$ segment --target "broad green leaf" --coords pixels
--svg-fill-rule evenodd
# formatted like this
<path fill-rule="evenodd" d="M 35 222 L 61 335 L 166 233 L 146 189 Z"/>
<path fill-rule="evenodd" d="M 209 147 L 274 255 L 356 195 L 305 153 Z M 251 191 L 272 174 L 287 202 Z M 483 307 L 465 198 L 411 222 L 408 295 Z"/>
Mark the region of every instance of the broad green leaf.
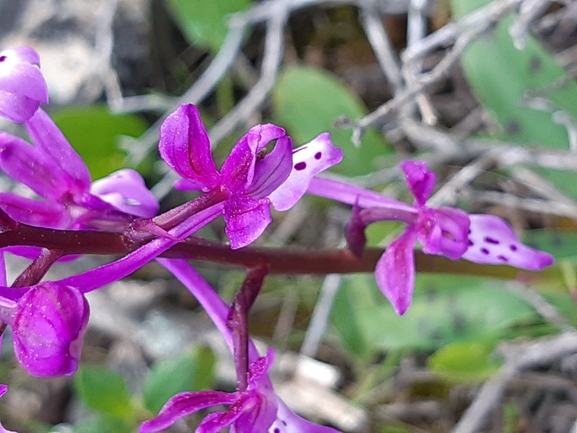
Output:
<path fill-rule="evenodd" d="M 409 349 L 434 350 L 454 341 L 467 341 L 490 342 L 512 336 L 515 326 L 534 323 L 538 318 L 532 307 L 511 292 L 507 291 L 502 282 L 483 278 L 446 275 L 418 274 L 412 304 L 406 314 L 401 317 L 397 316 L 389 303 L 382 296 L 382 301 L 374 300 L 369 306 L 356 292 L 357 286 L 347 300 L 352 304 L 349 308 L 354 312 L 359 334 L 372 346 L 369 350 L 405 350 Z M 376 287 L 376 283 L 372 277 L 365 282 Z M 348 317 L 347 321 L 354 320 Z"/>
<path fill-rule="evenodd" d="M 228 15 L 241 11 L 247 8 L 251 4 L 250 0 L 168 0 L 168 4 L 176 21 L 189 43 L 196 44 L 217 52 L 224 41 L 227 31 Z"/>
<path fill-rule="evenodd" d="M 462 57 L 462 65 L 466 76 L 480 102 L 492 113 L 496 121 L 502 128 L 499 138 L 510 141 L 568 150 L 568 136 L 566 128 L 553 121 L 551 112 L 530 108 L 523 98 L 534 96 L 541 91 L 543 97 L 548 99 L 554 111 L 562 110 L 576 118 L 577 114 L 577 82 L 571 80 L 556 90 L 542 93 L 548 86 L 562 78 L 566 72 L 555 60 L 528 32 L 526 36 L 526 46 L 522 49 L 516 48 L 508 31 L 514 19 L 512 15 L 501 20 L 493 31 L 477 39 L 468 46 Z M 487 0 L 452 0 L 453 12 L 459 17 L 487 3 Z"/>
<path fill-rule="evenodd" d="M 51 114 L 55 122 L 65 135 L 71 144 L 84 160 L 88 167 L 93 179 L 99 179 L 117 170 L 125 167 L 125 152 L 118 147 L 117 143 L 121 135 L 137 137 L 143 134 L 147 130 L 147 125 L 141 117 L 134 115 L 120 114 L 112 114 L 106 106 L 94 105 L 96 106 L 66 108 Z"/>
<path fill-rule="evenodd" d="M 145 407 L 156 414 L 160 409 L 171 397 L 180 392 L 189 391 L 196 391 L 210 388 L 215 378 L 215 356 L 209 347 L 199 346 L 192 351 L 183 354 L 179 356 L 167 358 L 158 362 L 153 368 L 150 375 L 146 381 L 143 390 Z"/>
<path fill-rule="evenodd" d="M 475 342 L 454 342 L 440 349 L 429 358 L 428 362 L 428 366 L 430 370 L 447 380 L 458 383 L 483 381 L 492 376 L 498 369 L 500 364 L 493 359 L 491 355 L 495 345 Z"/>
<path fill-rule="evenodd" d="M 373 276 L 359 274 L 347 277 L 343 281 L 335 298 L 331 312 L 331 323 L 336 330 L 346 350 L 355 358 L 359 357 L 363 359 L 369 357 L 371 354 L 370 350 L 371 344 L 366 338 L 366 334 L 361 327 L 359 320 L 366 310 L 370 308 L 378 294 L 375 291 L 375 286 L 369 281 Z"/>
<path fill-rule="evenodd" d="M 552 229 L 542 229 L 538 230 L 529 230 L 524 236 L 523 241 L 534 248 L 546 251 L 553 255 L 556 260 L 577 257 L 577 233 L 568 232 Z"/>
<path fill-rule="evenodd" d="M 335 145 L 343 150 L 345 159 L 332 170 L 349 176 L 366 175 L 386 165 L 386 155 L 391 153 L 391 149 L 376 131 L 368 130 L 358 148 L 351 143 L 351 131 L 332 126 L 336 119 L 344 115 L 356 121 L 368 112 L 362 101 L 341 82 L 329 73 L 313 67 L 289 67 L 282 72 L 273 91 L 274 116 L 275 122 L 286 128 L 297 145 L 304 144 L 323 132 L 330 132 Z"/>
<path fill-rule="evenodd" d="M 74 426 L 73 433 L 133 433 L 137 429 L 135 425 L 120 417 L 100 415 L 81 421 Z"/>
<path fill-rule="evenodd" d="M 135 411 L 131 401 L 131 397 L 126 384 L 122 376 L 102 366 L 81 366 L 74 377 L 74 383 L 77 394 L 83 403 L 89 408 L 105 414 L 126 419 L 133 419 Z"/>

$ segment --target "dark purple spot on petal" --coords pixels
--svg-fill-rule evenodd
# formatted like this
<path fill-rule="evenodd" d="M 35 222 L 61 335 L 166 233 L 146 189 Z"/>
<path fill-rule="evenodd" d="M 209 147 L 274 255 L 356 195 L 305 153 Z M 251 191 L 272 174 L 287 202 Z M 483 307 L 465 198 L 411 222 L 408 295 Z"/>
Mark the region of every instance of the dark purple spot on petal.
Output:
<path fill-rule="evenodd" d="M 321 152 L 317 152 L 314 156 L 314 157 L 316 160 L 320 160 L 322 156 L 322 153 Z"/>
<path fill-rule="evenodd" d="M 282 420 L 281 421 L 284 426 L 287 426 L 288 425 L 286 421 Z"/>
<path fill-rule="evenodd" d="M 472 232 L 469 228 L 468 233 L 469 236 Z"/>
<path fill-rule="evenodd" d="M 489 250 L 485 248 L 481 248 L 480 250 L 483 254 L 487 255 L 489 254 Z"/>
<path fill-rule="evenodd" d="M 510 248 L 510 250 L 514 252 L 517 251 L 518 247 L 515 245 L 511 244 L 509 248 Z"/>
<path fill-rule="evenodd" d="M 470 247 L 474 245 L 474 244 L 469 238 L 467 241 L 468 246 Z"/>
<path fill-rule="evenodd" d="M 498 258 L 498 259 L 504 262 L 508 262 L 508 258 L 502 255 L 500 255 L 496 257 Z"/>
<path fill-rule="evenodd" d="M 4 62 L 7 58 L 4 54 L 3 56 L 0 56 L 0 62 Z"/>
<path fill-rule="evenodd" d="M 498 245 L 500 242 L 497 240 L 493 238 L 489 237 L 485 237 L 484 240 L 486 242 L 492 244 Z"/>
<path fill-rule="evenodd" d="M 278 428 L 274 428 L 273 433 L 280 433 L 280 429 Z"/>
<path fill-rule="evenodd" d="M 300 171 L 306 169 L 306 162 L 300 162 L 296 164 L 295 163 L 294 169 Z"/>

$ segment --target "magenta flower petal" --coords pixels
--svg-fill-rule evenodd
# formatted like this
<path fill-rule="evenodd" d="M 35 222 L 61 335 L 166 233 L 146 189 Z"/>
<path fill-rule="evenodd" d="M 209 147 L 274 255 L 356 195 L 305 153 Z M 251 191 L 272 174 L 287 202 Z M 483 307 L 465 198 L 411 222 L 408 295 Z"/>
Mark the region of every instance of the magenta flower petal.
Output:
<path fill-rule="evenodd" d="M 39 227 L 53 228 L 60 229 L 68 227 L 71 221 L 71 217 L 66 211 L 66 207 L 57 202 L 49 201 L 41 201 L 23 197 L 10 193 L 0 193 L 0 208 L 7 212 L 9 216 L 20 222 Z"/>
<path fill-rule="evenodd" d="M 28 120 L 37 110 L 41 102 L 48 103 L 48 89 L 44 78 L 40 70 L 40 60 L 38 55 L 31 47 L 22 47 L 0 52 L 0 115 L 16 122 L 22 122 Z"/>
<path fill-rule="evenodd" d="M 469 247 L 462 257 L 470 261 L 483 264 L 504 264 L 529 270 L 540 270 L 553 264 L 554 258 L 546 252 L 535 250 L 522 244 L 508 224 L 496 215 L 480 215 L 469 215 L 471 223 L 469 238 Z"/>
<path fill-rule="evenodd" d="M 230 240 L 232 249 L 237 249 L 245 246 L 251 243 L 260 236 L 272 220 L 270 212 L 270 200 L 267 198 L 237 197 L 232 195 L 225 204 L 223 215 L 226 223 L 225 233 Z"/>
<path fill-rule="evenodd" d="M 169 400 L 154 419 L 144 422 L 140 428 L 140 433 L 152 433 L 165 429 L 173 424 L 180 419 L 199 410 L 218 405 L 226 405 L 234 403 L 238 396 L 234 393 L 228 393 L 216 391 L 201 391 L 192 393 L 188 392 L 181 393 L 176 395 Z"/>
<path fill-rule="evenodd" d="M 415 274 L 414 253 L 414 245 L 417 238 L 417 232 L 410 226 L 405 229 L 402 235 L 389 245 L 377 263 L 375 270 L 375 278 L 381 290 L 391 303 L 398 315 L 403 315 L 411 304 L 414 285 Z"/>
<path fill-rule="evenodd" d="M 197 107 L 191 104 L 183 104 L 163 122 L 160 133 L 159 151 L 161 156 L 168 165 L 180 175 L 196 186 L 196 190 L 208 191 L 216 187 L 220 182 L 220 177 L 212 157 L 209 138 Z"/>
<path fill-rule="evenodd" d="M 259 159 L 261 152 L 272 140 L 283 138 L 286 134 L 284 129 L 272 124 L 266 124 L 253 127 L 239 141 L 233 148 L 229 156 L 225 161 L 221 169 L 222 181 L 231 192 L 238 193 L 245 193 L 252 183 L 255 173 L 255 166 Z M 280 154 L 275 154 L 275 158 L 285 153 L 286 142 L 279 150 Z M 265 177 L 271 167 L 266 164 L 267 167 Z"/>
<path fill-rule="evenodd" d="M 436 182 L 436 177 L 434 173 L 428 170 L 426 162 L 422 161 L 406 161 L 400 164 L 400 167 L 405 173 L 407 185 L 409 189 L 415 198 L 417 206 L 424 206 L 432 192 Z"/>
<path fill-rule="evenodd" d="M 423 244 L 423 251 L 427 254 L 444 255 L 453 260 L 459 259 L 468 247 L 468 236 L 470 223 L 469 218 L 467 213 L 459 209 L 445 207 L 436 209 L 422 207 L 421 209 L 416 227 L 419 241 Z"/>
<path fill-rule="evenodd" d="M 266 197 L 280 186 L 288 177 L 292 169 L 292 140 L 285 136 L 278 139 L 278 141 L 272 152 L 256 163 L 255 167 L 253 180 L 246 192 L 246 194 L 252 197 Z"/>
<path fill-rule="evenodd" d="M 39 195 L 48 199 L 58 201 L 67 190 L 68 184 L 68 178 L 55 162 L 48 158 L 28 143 L 21 139 L 5 133 L 0 133 L 0 167 L 4 172 L 17 181 L 26 185 Z"/>
<path fill-rule="evenodd" d="M 293 168 L 289 176 L 281 186 L 271 193 L 269 197 L 274 207 L 277 211 L 282 211 L 290 209 L 305 193 L 313 177 L 322 171 L 340 162 L 343 157 L 342 150 L 335 147 L 328 133 L 323 133 L 308 143 L 298 148 L 293 151 Z"/>
<path fill-rule="evenodd" d="M 86 165 L 80 156 L 73 148 L 60 130 L 46 113 L 42 109 L 38 109 L 34 116 L 25 123 L 29 134 L 39 153 L 45 161 L 50 160 L 58 168 L 58 172 L 54 174 L 60 179 L 67 180 L 61 184 L 67 186 L 67 191 L 73 195 L 80 194 L 88 190 L 90 185 L 91 179 L 89 171 Z"/>
<path fill-rule="evenodd" d="M 119 210 L 129 214 L 144 218 L 151 218 L 155 216 L 159 209 L 159 204 L 157 199 L 147 188 L 141 175 L 136 171 L 129 169 L 124 169 L 113 173 L 106 177 L 93 182 L 90 189 L 91 194 L 95 195 L 104 201 L 112 205 Z"/>
<path fill-rule="evenodd" d="M 18 360 L 31 375 L 42 377 L 50 377 L 73 374 L 77 368 L 82 346 L 82 339 L 88 323 L 89 307 L 85 298 L 77 289 L 52 282 L 45 282 L 30 288 L 19 300 L 12 325 L 15 352 Z"/>

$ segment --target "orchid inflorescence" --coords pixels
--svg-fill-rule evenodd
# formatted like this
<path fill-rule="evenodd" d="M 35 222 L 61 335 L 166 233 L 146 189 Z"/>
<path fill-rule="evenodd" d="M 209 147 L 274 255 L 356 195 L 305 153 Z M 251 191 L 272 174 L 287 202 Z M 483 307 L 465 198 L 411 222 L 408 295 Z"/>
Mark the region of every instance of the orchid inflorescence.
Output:
<path fill-rule="evenodd" d="M 415 203 L 411 206 L 372 191 L 316 175 L 341 161 L 344 156 L 326 132 L 296 149 L 283 128 L 270 124 L 255 125 L 235 145 L 219 171 L 212 157 L 209 137 L 196 106 L 184 103 L 164 121 L 160 133 L 159 155 L 182 178 L 175 183 L 176 189 L 199 192 L 197 198 L 158 216 L 159 203 L 136 171 L 125 169 L 93 182 L 85 164 L 40 105 L 48 102 L 48 90 L 40 69 L 40 58 L 33 49 L 26 47 L 0 52 L 0 116 L 24 124 L 32 143 L 6 133 L 0 133 L 0 168 L 13 179 L 31 189 L 38 198 L 30 198 L 7 192 L 0 192 L 0 248 L 33 260 L 29 268 L 8 287 L 2 253 L 0 257 L 0 330 L 11 327 L 17 360 L 32 376 L 44 377 L 70 375 L 76 372 L 90 310 L 84 294 L 122 278 L 155 259 L 178 278 L 200 302 L 226 340 L 235 361 L 238 377 L 237 392 L 206 391 L 181 393 L 170 399 L 157 416 L 141 426 L 141 433 L 161 431 L 188 414 L 217 405 L 227 409 L 210 413 L 197 428 L 197 432 L 217 432 L 228 427 L 234 432 L 330 432 L 336 430 L 309 422 L 292 412 L 275 393 L 268 374 L 274 359 L 272 348 L 262 357 L 248 336 L 246 317 L 270 269 L 265 260 L 249 268 L 244 282 L 231 306 L 226 305 L 214 289 L 184 260 L 169 253 L 197 241 L 189 236 L 222 214 L 232 253 L 256 241 L 272 221 L 271 207 L 280 212 L 292 208 L 306 192 L 353 206 L 353 216 L 346 232 L 348 260 L 362 260 L 365 249 L 365 228 L 376 221 L 400 221 L 406 225 L 401 235 L 387 247 L 374 268 L 377 283 L 398 314 L 404 314 L 411 302 L 415 274 L 414 253 L 417 239 L 425 254 L 443 255 L 452 260 L 464 259 L 483 264 L 503 264 L 536 271 L 553 263 L 550 255 L 523 245 L 504 221 L 492 215 L 470 215 L 456 208 L 430 208 L 426 203 L 435 185 L 435 176 L 422 161 L 406 161 L 400 165 Z M 44 274 L 56 260 L 76 254 L 100 253 L 122 247 L 124 256 L 117 261 L 56 281 L 43 281 Z M 94 239 L 95 232 L 103 239 L 92 248 L 83 239 Z M 0 385 L 0 396 L 7 392 L 7 385 Z"/>

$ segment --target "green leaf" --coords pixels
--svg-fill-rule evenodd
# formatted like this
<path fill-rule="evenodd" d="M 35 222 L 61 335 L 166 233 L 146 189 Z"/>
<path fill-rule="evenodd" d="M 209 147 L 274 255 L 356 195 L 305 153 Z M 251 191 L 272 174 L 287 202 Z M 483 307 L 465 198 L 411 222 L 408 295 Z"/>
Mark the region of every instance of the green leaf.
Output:
<path fill-rule="evenodd" d="M 192 351 L 176 357 L 167 358 L 158 362 L 153 368 L 150 375 L 144 385 L 144 403 L 147 409 L 156 414 L 167 401 L 177 393 L 188 391 L 196 391 L 210 388 L 215 379 L 215 371 L 214 371 L 216 359 L 214 353 L 207 347 L 203 346 L 199 346 Z"/>
<path fill-rule="evenodd" d="M 358 149 L 351 142 L 351 131 L 333 127 L 334 120 L 344 115 L 356 121 L 368 112 L 362 101 L 341 82 L 329 73 L 313 67 L 289 67 L 282 72 L 273 91 L 274 117 L 276 122 L 287 129 L 297 145 L 304 144 L 323 132 L 330 132 L 335 145 L 343 149 L 345 159 L 332 170 L 349 176 L 364 175 L 382 168 L 386 165 L 386 155 L 391 153 L 391 149 L 376 131 L 368 129 Z"/>
<path fill-rule="evenodd" d="M 475 342 L 454 342 L 438 350 L 438 351 L 429 358 L 428 363 L 429 369 L 440 376 L 452 382 L 462 383 L 463 382 L 476 382 L 485 380 L 492 376 L 499 368 L 501 364 L 492 359 L 491 355 L 494 348 L 494 344 L 486 344 Z"/>
<path fill-rule="evenodd" d="M 338 334 L 345 348 L 354 359 L 358 358 L 365 359 L 370 356 L 370 342 L 366 340 L 366 336 L 363 331 L 359 322 L 359 318 L 363 315 L 368 306 L 373 298 L 374 286 L 367 281 L 370 276 L 364 275 L 355 275 L 344 279 L 335 297 L 331 312 L 331 322 Z"/>
<path fill-rule="evenodd" d="M 577 233 L 573 233 L 554 229 L 541 229 L 539 230 L 531 230 L 526 232 L 523 238 L 523 241 L 534 248 L 546 251 L 553 255 L 556 260 L 568 258 L 577 258 Z"/>
<path fill-rule="evenodd" d="M 122 376 L 102 366 L 81 366 L 74 378 L 74 385 L 77 393 L 82 402 L 89 408 L 104 414 L 110 415 L 130 420 L 134 418 L 135 411 L 131 401 L 131 397 L 126 384 Z"/>
<path fill-rule="evenodd" d="M 106 416 L 104 415 L 100 415 L 81 421 L 74 426 L 73 433 L 133 433 L 136 429 L 136 425 L 127 421 L 126 419 L 121 418 L 110 415 Z"/>
<path fill-rule="evenodd" d="M 117 141 L 121 135 L 136 137 L 141 135 L 147 130 L 147 125 L 141 117 L 135 115 L 121 114 L 112 114 L 107 107 L 100 105 L 95 106 L 66 108 L 51 114 L 56 124 L 63 132 L 71 144 L 84 160 L 88 167 L 93 179 L 98 179 L 124 167 L 125 152 L 117 146 Z"/>
<path fill-rule="evenodd" d="M 502 282 L 485 278 L 427 274 L 417 274 L 413 303 L 403 317 L 397 316 L 391 306 L 381 294 L 382 301 L 372 299 L 367 302 L 356 294 L 357 286 L 347 300 L 352 304 L 349 308 L 355 313 L 363 311 L 358 317 L 347 316 L 347 322 L 355 320 L 364 341 L 370 342 L 370 350 L 435 350 L 451 342 L 460 341 L 492 342 L 502 338 L 512 337 L 514 326 L 533 323 L 539 318 L 534 310 L 523 300 L 505 289 Z M 376 283 L 372 277 L 365 284 L 372 284 L 377 291 Z"/>
<path fill-rule="evenodd" d="M 568 149 L 569 142 L 566 128 L 552 121 L 552 112 L 529 108 L 523 97 L 539 95 L 547 98 L 555 111 L 562 110 L 577 118 L 577 82 L 570 80 L 558 89 L 543 93 L 547 86 L 563 77 L 567 71 L 552 57 L 528 32 L 525 39 L 526 45 L 522 50 L 516 48 L 508 31 L 514 19 L 512 15 L 500 21 L 493 32 L 477 39 L 468 46 L 461 59 L 465 74 L 474 92 L 484 107 L 492 113 L 497 123 L 503 128 L 498 137 L 504 140 L 538 145 L 553 148 Z M 487 1 L 461 0 L 452 0 L 453 10 L 458 17 L 487 3 Z"/>
<path fill-rule="evenodd" d="M 227 31 L 228 15 L 247 9 L 251 5 L 250 0 L 169 0 L 168 4 L 173 15 L 181 30 L 190 44 L 196 44 L 217 52 L 224 41 Z"/>

